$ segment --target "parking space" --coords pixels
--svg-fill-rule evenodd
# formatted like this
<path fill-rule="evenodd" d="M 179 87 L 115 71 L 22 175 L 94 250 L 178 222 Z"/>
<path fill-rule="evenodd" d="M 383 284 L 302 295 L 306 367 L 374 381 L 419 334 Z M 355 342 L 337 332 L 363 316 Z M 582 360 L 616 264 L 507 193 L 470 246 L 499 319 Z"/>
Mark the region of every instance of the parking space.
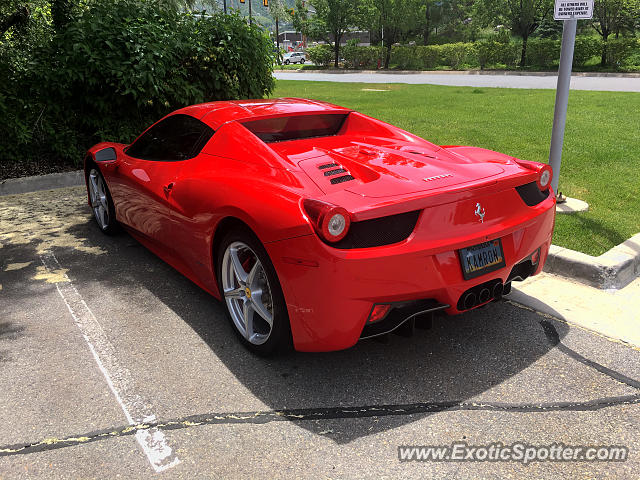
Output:
<path fill-rule="evenodd" d="M 386 343 L 367 340 L 346 351 L 321 354 L 294 353 L 269 360 L 252 356 L 238 342 L 220 304 L 124 233 L 105 238 L 92 223 L 83 189 L 75 187 L 0 198 L 0 479 L 29 474 L 48 478 L 125 476 L 136 479 L 154 474 L 188 478 L 195 476 L 277 478 L 377 478 L 418 477 L 502 478 L 526 474 L 532 477 L 632 477 L 639 467 L 638 452 L 640 350 L 560 321 L 552 309 L 524 308 L 516 302 L 502 301 L 459 317 L 437 317 L 431 330 L 419 330 L 410 338 L 391 335 Z M 398 445 L 446 445 L 456 440 L 473 445 L 522 441 L 529 444 L 626 445 L 631 450 L 628 461 L 603 463 L 574 462 L 521 464 L 512 462 L 398 462 Z"/>

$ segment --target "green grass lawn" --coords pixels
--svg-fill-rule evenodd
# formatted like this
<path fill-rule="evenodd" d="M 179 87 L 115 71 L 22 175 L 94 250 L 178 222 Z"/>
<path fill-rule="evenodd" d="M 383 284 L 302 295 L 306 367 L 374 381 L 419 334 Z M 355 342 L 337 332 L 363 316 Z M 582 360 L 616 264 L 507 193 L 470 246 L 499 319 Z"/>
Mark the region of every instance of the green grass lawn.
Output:
<path fill-rule="evenodd" d="M 522 159 L 547 162 L 548 158 L 555 96 L 555 90 L 533 90 L 393 84 L 361 84 L 278 80 L 273 96 L 291 96 L 318 99 L 349 107 L 398 126 L 437 144 L 474 145 L 506 153 Z M 590 212 L 568 215 L 558 215 L 553 244 L 598 256 L 640 231 L 640 93 L 571 91 L 570 95 L 559 189 L 566 195 L 586 201 L 590 206 Z M 367 88 L 386 90 L 382 92 L 362 90 Z"/>

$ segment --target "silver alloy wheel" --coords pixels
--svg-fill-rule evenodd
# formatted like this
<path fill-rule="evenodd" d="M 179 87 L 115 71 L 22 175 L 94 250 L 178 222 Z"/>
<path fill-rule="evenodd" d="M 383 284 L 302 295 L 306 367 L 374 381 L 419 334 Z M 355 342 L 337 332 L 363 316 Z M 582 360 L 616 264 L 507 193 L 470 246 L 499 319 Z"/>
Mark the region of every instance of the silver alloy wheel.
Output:
<path fill-rule="evenodd" d="M 95 169 L 91 169 L 89 176 L 89 188 L 91 205 L 95 217 L 102 230 L 105 230 L 109 224 L 109 213 L 107 191 L 102 175 Z"/>
<path fill-rule="evenodd" d="M 273 328 L 273 299 L 266 272 L 256 253 L 245 243 L 237 241 L 230 244 L 224 252 L 221 271 L 223 292 L 226 304 L 235 326 L 245 339 L 252 344 L 257 345 L 264 344 L 269 338 Z"/>

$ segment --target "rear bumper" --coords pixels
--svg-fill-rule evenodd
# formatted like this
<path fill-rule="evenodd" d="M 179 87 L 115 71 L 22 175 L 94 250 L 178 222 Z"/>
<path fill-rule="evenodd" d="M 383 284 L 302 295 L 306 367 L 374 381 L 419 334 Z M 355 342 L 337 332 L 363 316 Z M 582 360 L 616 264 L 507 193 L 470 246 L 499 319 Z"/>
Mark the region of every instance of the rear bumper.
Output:
<path fill-rule="evenodd" d="M 431 299 L 439 304 L 448 305 L 445 313 L 454 314 L 461 312 L 459 301 L 463 293 L 475 286 L 492 281 L 507 282 L 514 267 L 540 248 L 540 258 L 533 274 L 540 273 L 548 255 L 555 218 L 555 199 L 551 196 L 536 207 L 528 207 L 516 218 L 504 218 L 494 224 L 487 224 L 462 236 L 452 236 L 448 243 L 444 241 L 442 231 L 437 232 L 435 241 L 430 240 L 429 231 L 425 232 L 425 226 L 432 222 L 432 218 L 420 218 L 414 232 L 406 241 L 393 245 L 362 249 L 340 250 L 327 246 L 314 235 L 309 235 L 271 243 L 265 245 L 278 274 L 288 308 L 295 348 L 302 351 L 324 351 L 344 349 L 354 345 L 363 334 L 364 327 L 374 304 Z M 501 238 L 506 265 L 501 269 L 464 281 L 457 249 L 496 239 Z M 451 231 L 460 231 L 451 225 Z"/>

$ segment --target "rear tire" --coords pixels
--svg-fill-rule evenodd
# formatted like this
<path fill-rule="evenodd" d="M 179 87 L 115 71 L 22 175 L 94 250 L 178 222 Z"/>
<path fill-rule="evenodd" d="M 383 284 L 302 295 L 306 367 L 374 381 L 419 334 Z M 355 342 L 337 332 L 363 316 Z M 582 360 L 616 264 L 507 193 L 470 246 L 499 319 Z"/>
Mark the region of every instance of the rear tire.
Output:
<path fill-rule="evenodd" d="M 289 319 L 283 293 L 273 265 L 265 249 L 257 237 L 247 229 L 237 229 L 226 234 L 220 244 L 217 254 L 217 275 L 220 292 L 228 316 L 237 334 L 246 348 L 259 355 L 266 356 L 291 349 L 292 342 Z"/>

